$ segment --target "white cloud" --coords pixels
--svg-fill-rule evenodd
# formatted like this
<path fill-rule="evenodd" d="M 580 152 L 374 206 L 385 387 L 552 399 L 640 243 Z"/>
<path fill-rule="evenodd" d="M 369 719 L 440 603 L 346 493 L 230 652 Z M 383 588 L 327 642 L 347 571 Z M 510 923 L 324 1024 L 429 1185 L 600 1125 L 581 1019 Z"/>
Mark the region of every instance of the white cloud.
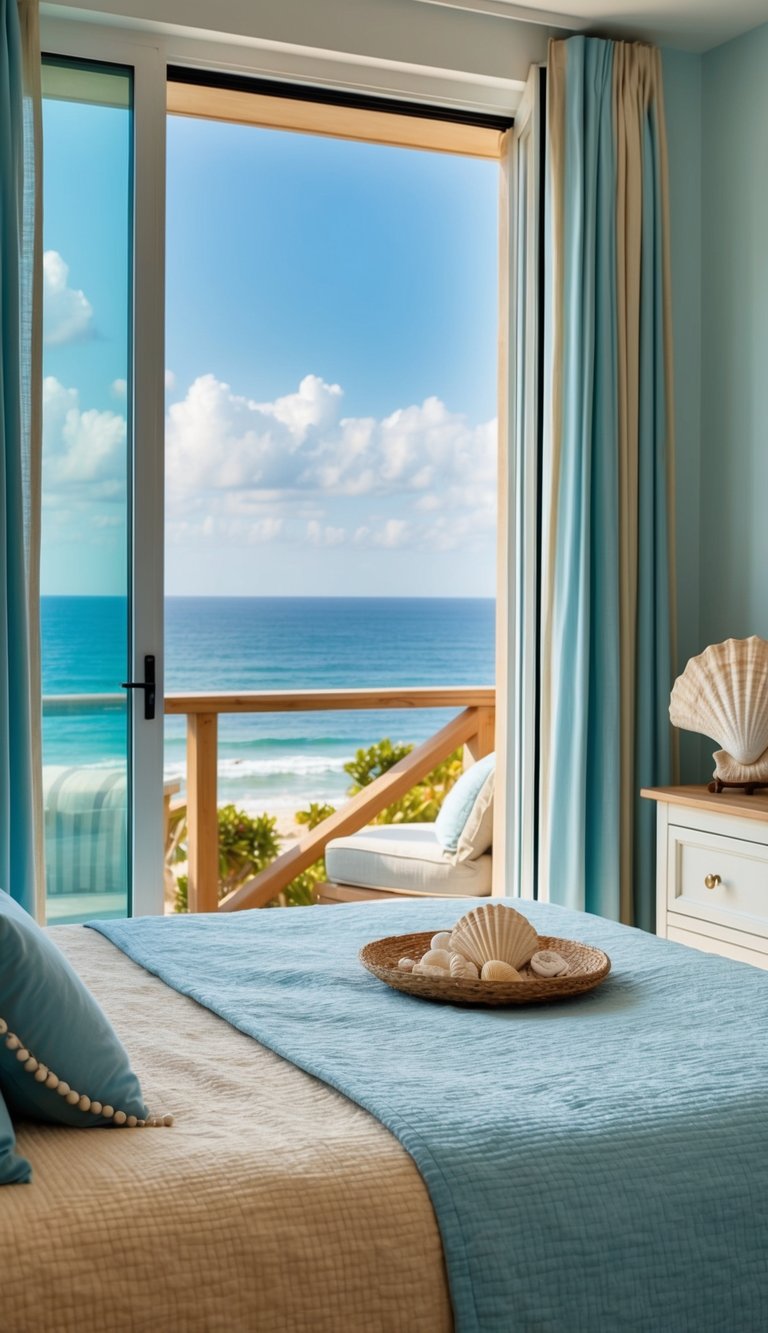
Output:
<path fill-rule="evenodd" d="M 234 393 L 228 385 L 209 374 L 196 378 L 183 399 L 169 407 L 166 432 L 169 490 L 177 495 L 202 489 L 295 492 L 322 492 L 335 495 L 382 495 L 430 492 L 443 494 L 451 485 L 495 487 L 496 456 L 495 421 L 472 427 L 463 414 L 452 413 L 438 398 L 430 397 L 422 404 L 399 409 L 379 422 L 373 418 L 342 418 L 340 412 L 343 390 L 311 374 L 303 378 L 297 392 L 264 404 Z"/>
<path fill-rule="evenodd" d="M 78 391 L 64 386 L 54 377 L 47 377 L 43 385 L 44 489 L 49 492 L 72 488 L 93 498 L 100 496 L 108 498 L 120 495 L 124 492 L 126 460 L 126 421 L 124 416 L 110 411 L 81 410 Z"/>
<path fill-rule="evenodd" d="M 124 379 L 117 379 L 112 382 L 111 391 L 114 397 L 121 400 L 125 400 L 127 396 L 127 381 Z"/>
<path fill-rule="evenodd" d="M 177 382 L 175 373 L 171 369 L 166 368 L 164 376 L 164 382 L 166 391 L 172 391 L 176 386 L 176 382 Z"/>
<path fill-rule="evenodd" d="M 374 532 L 372 538 L 373 544 L 384 548 L 393 549 L 409 544 L 411 539 L 411 529 L 407 521 L 399 518 L 389 518 L 383 524 L 379 530 Z"/>
<path fill-rule="evenodd" d="M 261 519 L 253 521 L 248 528 L 247 539 L 250 544 L 259 544 L 273 541 L 283 536 L 284 528 L 283 518 L 277 517 L 266 517 Z"/>
<path fill-rule="evenodd" d="M 208 536 L 229 544 L 287 540 L 319 547 L 351 545 L 382 550 L 419 546 L 448 551 L 486 538 L 494 529 L 496 500 L 496 421 L 473 426 L 463 414 L 453 413 L 435 396 L 382 417 L 342 417 L 343 389 L 307 374 L 295 392 L 264 403 L 237 393 L 210 373 L 196 379 L 183 397 L 168 408 L 166 423 L 167 489 L 170 538 L 183 542 L 205 535 L 202 524 L 209 517 Z"/>
<path fill-rule="evenodd" d="M 486 543 L 496 523 L 496 422 L 473 425 L 434 397 L 379 418 L 341 416 L 342 389 L 315 376 L 305 376 L 296 392 L 266 404 L 237 394 L 211 374 L 199 378 L 167 412 L 167 534 L 170 545 L 238 550 L 279 542 L 325 549 L 350 547 L 373 553 L 418 548 L 444 553 Z M 78 391 L 49 376 L 44 383 L 44 501 L 51 522 L 125 497 L 126 421 L 124 413 L 81 407 Z M 93 517 L 95 526 L 118 528 L 123 519 Z M 123 392 L 123 380 L 110 386 L 116 398 Z"/>
<path fill-rule="evenodd" d="M 317 376 L 311 374 L 304 377 L 300 383 L 298 392 L 278 398 L 273 403 L 251 404 L 253 408 L 282 423 L 298 441 L 305 442 L 310 431 L 333 427 L 343 393 L 339 384 L 329 385 Z"/>
<path fill-rule="evenodd" d="M 442 492 L 452 484 L 483 483 L 495 487 L 495 421 L 472 427 L 463 414 L 452 413 L 440 399 L 430 396 L 422 403 L 397 410 L 379 422 L 372 419 L 343 419 L 337 437 L 322 440 L 316 471 L 318 480 L 326 489 L 346 494 L 379 494 L 418 493 L 437 488 Z"/>
<path fill-rule="evenodd" d="M 44 331 L 45 342 L 50 345 L 60 345 L 81 339 L 92 331 L 93 307 L 83 291 L 69 286 L 69 266 L 55 249 L 45 252 L 43 259 L 44 285 L 43 289 Z"/>
<path fill-rule="evenodd" d="M 170 519 L 166 525 L 166 538 L 171 545 L 185 545 L 197 543 L 201 539 L 238 548 L 269 543 L 280 539 L 284 534 L 284 519 L 279 516 L 270 515 L 248 521 L 231 517 L 227 514 L 210 513 L 203 515 Z"/>
<path fill-rule="evenodd" d="M 308 521 L 306 527 L 306 537 L 309 543 L 316 546 L 338 546 L 345 542 L 347 535 L 345 528 L 322 523 L 314 519 Z"/>
<path fill-rule="evenodd" d="M 190 491 L 284 491 L 316 485 L 310 476 L 303 478 L 317 450 L 319 438 L 335 430 L 341 389 L 310 375 L 302 380 L 297 393 L 276 399 L 273 403 L 260 403 L 232 392 L 228 385 L 209 374 L 195 379 L 184 399 L 169 406 L 166 424 L 167 471 L 169 495 L 183 497 Z"/>

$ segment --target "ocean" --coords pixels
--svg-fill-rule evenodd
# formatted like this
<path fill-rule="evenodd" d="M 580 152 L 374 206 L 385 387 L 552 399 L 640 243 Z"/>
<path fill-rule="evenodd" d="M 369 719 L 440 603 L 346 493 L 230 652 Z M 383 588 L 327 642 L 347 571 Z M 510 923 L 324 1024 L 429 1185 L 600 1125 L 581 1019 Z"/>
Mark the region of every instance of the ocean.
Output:
<path fill-rule="evenodd" d="M 492 599 L 171 597 L 166 600 L 166 691 L 250 691 L 364 687 L 493 684 L 495 603 Z M 218 802 L 232 802 L 249 811 L 292 812 L 314 801 L 340 802 L 350 781 L 342 766 L 357 750 L 385 737 L 418 744 L 452 716 L 448 710 L 239 715 L 220 718 Z M 126 661 L 126 601 L 107 597 L 42 598 L 43 695 L 119 694 Z M 125 761 L 125 707 L 98 705 L 63 713 L 44 709 L 44 764 L 112 767 Z M 165 776 L 185 780 L 185 719 L 165 718 Z"/>

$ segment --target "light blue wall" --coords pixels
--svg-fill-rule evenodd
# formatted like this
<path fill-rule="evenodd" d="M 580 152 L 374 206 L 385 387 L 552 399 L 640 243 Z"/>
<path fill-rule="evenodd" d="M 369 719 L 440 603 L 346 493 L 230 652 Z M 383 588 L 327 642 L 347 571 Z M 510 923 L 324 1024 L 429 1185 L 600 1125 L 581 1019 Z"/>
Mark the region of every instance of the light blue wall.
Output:
<path fill-rule="evenodd" d="M 675 383 L 677 631 L 676 671 L 680 671 L 689 657 L 701 649 L 700 603 L 701 593 L 699 546 L 700 540 L 701 366 L 702 158 L 702 58 L 696 55 L 665 49 L 662 56 L 669 156 L 674 377 Z M 703 777 L 700 739 L 689 733 L 680 735 L 682 780 L 697 781 Z"/>
<path fill-rule="evenodd" d="M 704 141 L 702 211 L 702 414 L 701 497 L 702 639 L 706 643 L 757 633 L 768 639 L 768 24 L 705 55 L 703 62 Z"/>
<path fill-rule="evenodd" d="M 768 24 L 701 57 L 665 50 L 663 60 L 669 150 L 676 415 L 678 668 L 709 643 L 756 633 L 768 638 Z M 710 776 L 712 743 L 684 733 L 681 737 L 682 780 L 699 781 Z"/>

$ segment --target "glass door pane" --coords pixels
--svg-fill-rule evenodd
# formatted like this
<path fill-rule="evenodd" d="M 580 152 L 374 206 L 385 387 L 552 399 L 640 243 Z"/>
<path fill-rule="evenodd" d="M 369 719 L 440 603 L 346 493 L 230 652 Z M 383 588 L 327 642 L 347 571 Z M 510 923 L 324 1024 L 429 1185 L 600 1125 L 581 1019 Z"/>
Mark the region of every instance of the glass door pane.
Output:
<path fill-rule="evenodd" d="M 129 678 L 130 552 L 132 193 L 132 71 L 54 58 L 43 64 L 44 198 L 44 340 L 42 594 L 43 744 L 47 894 L 47 920 L 57 922 L 126 915 L 130 908 L 129 806 L 130 702 L 120 685 Z"/>

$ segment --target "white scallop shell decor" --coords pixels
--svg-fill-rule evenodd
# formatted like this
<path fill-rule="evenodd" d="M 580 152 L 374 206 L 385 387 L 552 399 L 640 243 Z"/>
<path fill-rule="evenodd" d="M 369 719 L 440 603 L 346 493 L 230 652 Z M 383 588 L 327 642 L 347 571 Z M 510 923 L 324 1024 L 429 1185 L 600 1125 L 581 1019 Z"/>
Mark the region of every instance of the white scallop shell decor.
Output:
<path fill-rule="evenodd" d="M 482 970 L 485 963 L 499 960 L 517 971 L 528 962 L 538 947 L 538 935 L 525 917 L 514 909 L 500 903 L 486 903 L 472 909 L 461 918 L 452 931 L 450 946 L 452 952 L 460 954 Z"/>
<path fill-rule="evenodd" d="M 743 785 L 768 783 L 768 642 L 756 636 L 745 639 L 729 639 L 722 643 L 709 646 L 698 656 L 691 658 L 673 686 L 669 709 L 670 719 L 675 726 L 710 737 L 721 747 L 714 756 L 716 764 L 715 778 L 723 782 Z"/>

